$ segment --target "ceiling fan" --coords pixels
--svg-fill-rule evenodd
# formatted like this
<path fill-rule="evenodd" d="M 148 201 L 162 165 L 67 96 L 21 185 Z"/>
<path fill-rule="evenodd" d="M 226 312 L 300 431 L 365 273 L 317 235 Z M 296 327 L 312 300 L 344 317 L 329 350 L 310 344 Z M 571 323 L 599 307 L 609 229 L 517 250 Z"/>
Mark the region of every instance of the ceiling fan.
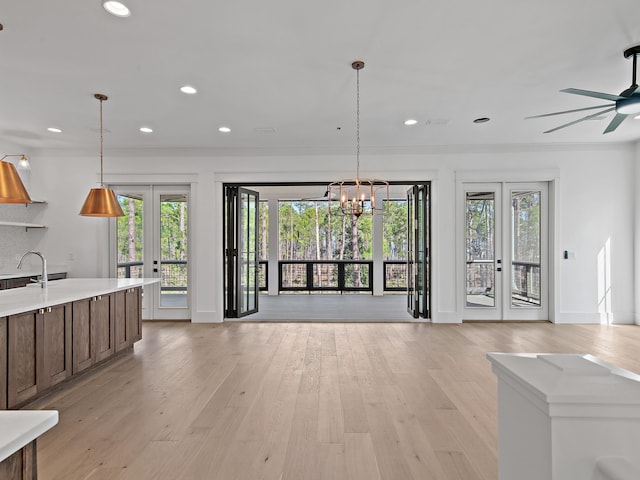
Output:
<path fill-rule="evenodd" d="M 596 109 L 604 109 L 593 114 L 588 115 L 577 120 L 567 123 L 546 131 L 543 133 L 550 133 L 563 128 L 574 125 L 583 121 L 592 119 L 601 115 L 606 114 L 615 110 L 616 114 L 602 134 L 613 132 L 625 119 L 629 115 L 640 113 L 640 90 L 636 80 L 637 58 L 640 53 L 640 44 L 624 51 L 625 58 L 633 57 L 632 85 L 618 95 L 571 88 L 560 90 L 563 92 L 612 101 L 616 103 L 551 113 L 527 117 L 524 119 L 538 118 Z"/>
<path fill-rule="evenodd" d="M 326 189 L 323 195 L 318 197 L 305 198 L 299 199 L 302 201 L 324 201 L 333 200 L 337 197 L 335 193 L 336 192 L 331 192 L 331 197 L 329 189 Z"/>

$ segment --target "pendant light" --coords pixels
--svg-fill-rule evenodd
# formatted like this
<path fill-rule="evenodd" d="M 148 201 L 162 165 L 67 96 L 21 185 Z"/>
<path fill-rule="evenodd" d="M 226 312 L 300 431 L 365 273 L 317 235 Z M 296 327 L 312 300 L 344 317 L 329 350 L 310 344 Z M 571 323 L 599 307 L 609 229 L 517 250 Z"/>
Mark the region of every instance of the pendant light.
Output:
<path fill-rule="evenodd" d="M 358 218 L 362 215 L 372 215 L 378 213 L 383 213 L 383 208 L 376 208 L 376 193 L 380 192 L 386 194 L 386 200 L 389 200 L 389 183 L 386 181 L 360 177 L 360 90 L 359 71 L 364 68 L 364 62 L 360 61 L 356 61 L 352 63 L 352 67 L 356 72 L 357 84 L 356 93 L 356 178 L 344 179 L 332 183 L 328 185 L 329 206 L 331 208 L 331 199 L 336 198 L 339 205 L 339 211 L 344 215 Z"/>
<path fill-rule="evenodd" d="M 125 216 L 113 190 L 105 187 L 103 179 L 103 132 L 102 109 L 102 103 L 108 99 L 107 95 L 99 94 L 93 96 L 100 101 L 100 187 L 91 189 L 84 203 L 80 212 L 81 216 L 104 217 L 116 217 Z"/>
<path fill-rule="evenodd" d="M 3 156 L 0 160 L 0 203 L 28 204 L 32 202 L 30 197 L 20 178 L 15 165 L 9 162 L 3 160 L 8 157 L 21 157 L 21 161 L 27 161 L 25 155 L 21 154 L 9 154 Z"/>

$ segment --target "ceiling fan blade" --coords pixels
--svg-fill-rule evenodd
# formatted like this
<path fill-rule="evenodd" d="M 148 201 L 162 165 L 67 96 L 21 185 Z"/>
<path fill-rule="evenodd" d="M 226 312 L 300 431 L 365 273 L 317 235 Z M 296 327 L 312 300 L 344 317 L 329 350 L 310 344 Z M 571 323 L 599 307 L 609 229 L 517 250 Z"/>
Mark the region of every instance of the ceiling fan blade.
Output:
<path fill-rule="evenodd" d="M 605 93 L 591 91 L 572 88 L 566 88 L 568 89 L 559 90 L 562 92 L 580 95 L 608 100 L 612 101 L 616 101 L 625 98 L 618 95 L 609 94 Z"/>
<path fill-rule="evenodd" d="M 581 122 L 598 116 L 602 114 L 610 112 L 615 110 L 615 106 L 610 108 L 609 108 L 599 112 L 583 117 L 579 119 L 560 126 L 544 132 L 542 133 L 550 133 L 563 128 L 574 125 Z"/>
<path fill-rule="evenodd" d="M 576 112 L 589 110 L 608 107 L 611 105 L 609 104 L 605 104 L 607 105 L 602 105 L 582 108 L 551 113 L 532 116 L 525 117 L 525 119 L 529 119 L 546 117 L 563 114 Z"/>
<path fill-rule="evenodd" d="M 627 116 L 626 114 L 617 113 L 607 127 L 603 133 L 604 134 L 612 132 L 624 121 Z"/>

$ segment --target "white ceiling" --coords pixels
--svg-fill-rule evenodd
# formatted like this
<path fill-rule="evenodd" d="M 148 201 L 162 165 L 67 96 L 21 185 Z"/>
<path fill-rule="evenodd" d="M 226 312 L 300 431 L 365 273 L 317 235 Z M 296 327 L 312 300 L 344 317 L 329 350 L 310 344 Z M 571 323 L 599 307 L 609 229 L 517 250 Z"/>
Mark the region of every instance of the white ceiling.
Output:
<path fill-rule="evenodd" d="M 361 132 L 363 152 L 377 148 L 410 150 L 433 146 L 639 141 L 640 121 L 630 117 L 613 133 L 601 135 L 609 120 L 587 121 L 548 135 L 541 132 L 580 117 L 580 113 L 541 119 L 524 120 L 525 116 L 607 103 L 558 91 L 570 87 L 617 94 L 631 85 L 631 61 L 622 57 L 624 49 L 640 43 L 640 7 L 637 0 L 535 0 L 436 1 L 414 0 L 271 0 L 182 0 L 126 0 L 133 13 L 128 19 L 115 18 L 104 12 L 100 0 L 5 0 L 0 15 L 4 30 L 0 32 L 0 139 L 32 149 L 49 148 L 96 148 L 99 104 L 92 94 L 102 92 L 111 98 L 104 104 L 105 150 L 159 147 L 221 149 L 325 149 L 352 151 L 355 143 L 355 72 L 351 67 L 352 60 L 364 60 L 367 66 L 361 72 Z M 194 97 L 181 94 L 177 89 L 187 83 L 200 90 Z M 137 130 L 142 125 L 153 127 L 154 134 L 142 134 Z M 46 132 L 50 125 L 64 129 L 62 135 Z M 477 125 L 472 119 L 490 116 L 491 122 Z M 420 121 L 411 128 L 402 124 L 407 117 Z M 223 124 L 233 130 L 224 136 L 216 131 Z M 254 131 L 267 126 L 275 129 L 274 134 Z"/>

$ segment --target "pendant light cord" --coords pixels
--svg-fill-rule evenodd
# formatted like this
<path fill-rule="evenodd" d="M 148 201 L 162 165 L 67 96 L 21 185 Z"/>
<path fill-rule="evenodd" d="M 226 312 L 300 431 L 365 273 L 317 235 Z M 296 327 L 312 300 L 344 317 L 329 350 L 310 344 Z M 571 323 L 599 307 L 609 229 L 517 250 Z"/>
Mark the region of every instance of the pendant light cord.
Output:
<path fill-rule="evenodd" d="M 103 107 L 103 101 L 100 97 L 99 102 L 100 100 L 100 184 L 101 188 L 104 188 L 103 175 L 103 113 L 102 115 Z"/>

